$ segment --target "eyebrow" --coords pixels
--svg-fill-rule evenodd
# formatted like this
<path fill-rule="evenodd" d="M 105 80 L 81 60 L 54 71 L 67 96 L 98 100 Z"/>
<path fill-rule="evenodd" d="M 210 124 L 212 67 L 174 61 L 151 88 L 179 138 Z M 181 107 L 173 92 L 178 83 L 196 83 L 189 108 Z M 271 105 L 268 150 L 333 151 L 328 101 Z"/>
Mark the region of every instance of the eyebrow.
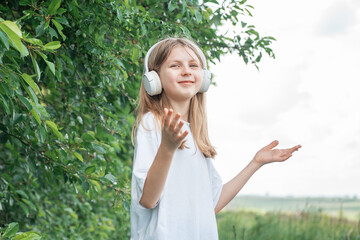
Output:
<path fill-rule="evenodd" d="M 183 61 L 176 59 L 169 59 L 169 62 L 173 62 L 182 63 Z M 194 62 L 200 64 L 199 62 L 194 59 L 192 59 L 188 62 Z"/>

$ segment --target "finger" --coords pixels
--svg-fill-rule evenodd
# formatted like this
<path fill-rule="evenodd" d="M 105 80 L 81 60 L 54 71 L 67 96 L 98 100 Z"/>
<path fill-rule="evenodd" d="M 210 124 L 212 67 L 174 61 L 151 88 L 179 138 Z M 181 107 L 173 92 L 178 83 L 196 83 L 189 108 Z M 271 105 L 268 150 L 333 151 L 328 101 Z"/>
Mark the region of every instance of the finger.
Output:
<path fill-rule="evenodd" d="M 277 140 L 275 140 L 268 145 L 263 148 L 268 149 L 270 150 L 277 146 L 279 143 L 279 141 Z"/>
<path fill-rule="evenodd" d="M 179 139 L 182 140 L 187 136 L 189 132 L 187 130 L 185 131 L 180 135 Z"/>
<path fill-rule="evenodd" d="M 164 108 L 164 113 L 163 111 L 164 115 L 163 113 L 162 124 L 163 127 L 165 124 L 165 120 L 167 116 L 168 110 L 167 108 Z"/>
<path fill-rule="evenodd" d="M 288 154 L 284 155 L 280 157 L 280 161 L 284 161 L 288 159 L 293 155 L 291 154 Z"/>
<path fill-rule="evenodd" d="M 184 124 L 183 120 L 182 122 L 181 120 L 176 126 L 174 129 L 175 134 L 176 133 L 180 133 L 179 132 L 181 133 L 181 129 Z"/>
<path fill-rule="evenodd" d="M 298 146 L 293 147 L 297 149 L 294 151 L 296 151 L 302 147 L 301 145 L 296 145 Z"/>
<path fill-rule="evenodd" d="M 171 118 L 173 111 L 172 109 L 168 109 L 168 112 L 165 118 L 165 125 L 163 126 L 168 127 L 169 127 L 171 119 Z"/>
<path fill-rule="evenodd" d="M 180 115 L 178 112 L 172 120 L 170 125 L 170 129 L 174 131 L 177 123 L 178 123 L 179 120 L 181 115 Z"/>
<path fill-rule="evenodd" d="M 287 153 L 292 153 L 296 151 L 298 151 L 299 148 L 301 148 L 301 145 L 297 145 L 291 148 L 287 149 L 286 150 Z"/>

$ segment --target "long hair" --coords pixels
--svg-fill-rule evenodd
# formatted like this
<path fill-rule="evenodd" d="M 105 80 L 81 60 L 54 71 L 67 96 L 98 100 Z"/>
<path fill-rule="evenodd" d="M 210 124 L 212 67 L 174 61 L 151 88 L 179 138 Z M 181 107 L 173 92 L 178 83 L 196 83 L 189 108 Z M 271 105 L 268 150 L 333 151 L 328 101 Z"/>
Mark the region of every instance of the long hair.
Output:
<path fill-rule="evenodd" d="M 194 139 L 201 152 L 207 157 L 215 158 L 216 153 L 215 149 L 211 144 L 208 135 L 207 119 L 205 102 L 205 93 L 198 92 L 196 95 L 191 98 L 189 109 L 189 119 L 191 131 Z M 169 99 L 164 91 L 157 95 L 152 96 L 148 95 L 142 83 L 141 84 L 137 108 L 136 107 L 137 116 L 132 129 L 132 135 L 131 137 L 133 145 L 136 136 L 136 132 L 143 117 L 147 112 L 152 112 L 154 115 L 159 129 L 161 129 L 161 120 L 163 117 L 163 108 L 172 108 Z M 160 67 L 168 57 L 175 46 L 182 46 L 191 49 L 197 56 L 200 61 L 203 69 L 203 64 L 201 56 L 197 49 L 194 46 L 195 43 L 185 38 L 167 38 L 157 45 L 153 50 L 149 58 L 148 65 L 149 71 L 155 71 L 159 74 Z M 184 149 L 185 145 L 185 141 L 180 145 L 179 149 Z"/>

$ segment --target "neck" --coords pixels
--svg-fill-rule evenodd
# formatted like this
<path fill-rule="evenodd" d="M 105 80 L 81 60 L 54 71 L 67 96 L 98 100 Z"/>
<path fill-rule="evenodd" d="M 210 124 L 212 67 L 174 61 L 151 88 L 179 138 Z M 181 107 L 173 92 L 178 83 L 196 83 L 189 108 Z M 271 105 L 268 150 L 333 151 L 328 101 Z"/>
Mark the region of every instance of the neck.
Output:
<path fill-rule="evenodd" d="M 188 122 L 189 122 L 188 116 L 190 103 L 190 100 L 187 100 L 182 102 L 174 101 L 170 100 L 170 103 L 172 107 L 174 112 L 173 111 L 174 115 L 179 112 L 181 115 L 181 120 Z"/>

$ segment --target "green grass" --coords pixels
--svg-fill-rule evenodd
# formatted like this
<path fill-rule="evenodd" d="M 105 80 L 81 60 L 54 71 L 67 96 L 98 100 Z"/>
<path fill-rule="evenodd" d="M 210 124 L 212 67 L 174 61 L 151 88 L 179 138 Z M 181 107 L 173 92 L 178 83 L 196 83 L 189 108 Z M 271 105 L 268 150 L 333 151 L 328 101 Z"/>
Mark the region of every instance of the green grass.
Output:
<path fill-rule="evenodd" d="M 360 240 L 360 200 L 353 198 L 296 198 L 290 197 L 286 198 L 272 197 L 246 196 L 237 197 L 224 209 L 217 215 L 217 221 L 220 240 L 339 240 Z"/>
<path fill-rule="evenodd" d="M 334 218 L 319 212 L 302 212 L 302 214 L 286 214 L 279 212 L 269 212 L 265 214 L 260 213 L 243 211 L 229 212 L 224 212 L 217 214 L 217 221 L 220 240 L 339 240 L 337 239 L 351 240 L 360 239 L 360 222 L 350 221 L 344 218 Z"/>

